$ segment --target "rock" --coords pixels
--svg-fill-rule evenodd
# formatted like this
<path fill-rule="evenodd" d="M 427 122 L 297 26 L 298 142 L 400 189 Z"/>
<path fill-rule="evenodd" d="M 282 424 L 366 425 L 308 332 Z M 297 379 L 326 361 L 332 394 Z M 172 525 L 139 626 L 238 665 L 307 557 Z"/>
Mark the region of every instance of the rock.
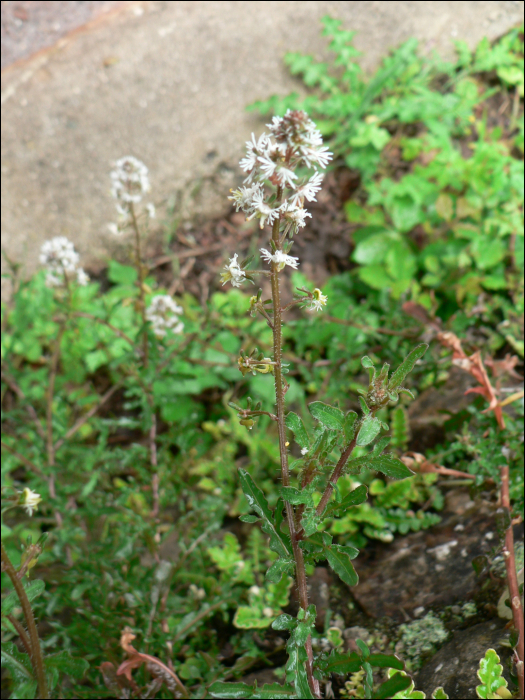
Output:
<path fill-rule="evenodd" d="M 506 661 L 510 656 L 510 649 L 502 644 L 508 639 L 509 634 L 505 629 L 505 625 L 500 619 L 481 623 L 463 631 L 456 632 L 451 640 L 442 647 L 420 671 L 415 679 L 415 687 L 425 693 L 426 697 L 430 697 L 435 688 L 442 686 L 450 698 L 460 698 L 464 699 L 477 698 L 476 687 L 480 682 L 477 673 L 479 662 L 489 648 L 495 649 L 503 666 L 503 674 L 508 681 L 509 677 Z"/>

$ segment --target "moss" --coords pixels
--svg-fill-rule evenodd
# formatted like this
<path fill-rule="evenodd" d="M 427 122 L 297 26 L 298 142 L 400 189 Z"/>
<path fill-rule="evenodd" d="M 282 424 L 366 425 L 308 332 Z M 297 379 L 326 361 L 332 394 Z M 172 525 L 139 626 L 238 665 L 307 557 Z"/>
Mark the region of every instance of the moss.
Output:
<path fill-rule="evenodd" d="M 437 617 L 430 611 L 425 617 L 407 624 L 402 624 L 399 628 L 401 635 L 400 640 L 396 646 L 396 651 L 403 651 L 403 653 L 412 663 L 413 668 L 419 668 L 423 659 L 432 655 L 447 638 L 448 634 L 441 619 Z"/>

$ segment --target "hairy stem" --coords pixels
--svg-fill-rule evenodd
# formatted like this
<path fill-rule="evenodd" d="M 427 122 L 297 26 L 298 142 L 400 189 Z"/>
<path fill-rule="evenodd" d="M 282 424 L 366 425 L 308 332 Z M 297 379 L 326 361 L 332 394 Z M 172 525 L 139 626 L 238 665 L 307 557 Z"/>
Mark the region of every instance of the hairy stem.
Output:
<path fill-rule="evenodd" d="M 281 467 L 281 480 L 283 486 L 290 486 L 290 477 L 286 441 L 285 408 L 282 368 L 282 315 L 278 267 L 277 263 L 272 263 L 272 271 L 271 280 L 273 307 L 273 335 L 274 371 L 278 430 Z M 296 578 L 300 604 L 306 613 L 308 606 L 308 596 L 306 574 L 303 554 L 296 537 L 294 510 L 291 504 L 286 502 L 286 511 L 291 540 L 296 567 Z M 307 659 L 306 668 L 309 686 L 315 698 L 320 698 L 319 682 L 313 677 L 313 653 L 310 635 L 305 646 L 307 653 Z M 279 218 L 274 223 L 272 231 L 272 240 L 279 247 Z M 282 197 L 282 189 L 278 189 L 278 202 Z"/>
<path fill-rule="evenodd" d="M 511 608 L 515 627 L 518 634 L 518 640 L 515 652 L 517 656 L 516 664 L 519 688 L 519 697 L 524 698 L 524 640 L 525 628 L 519 587 L 516 570 L 514 543 L 512 523 L 510 523 L 505 535 L 505 544 L 504 555 Z M 501 477 L 501 505 L 511 513 L 509 487 L 509 467 L 506 465 L 500 467 Z"/>
<path fill-rule="evenodd" d="M 6 572 L 12 583 L 21 605 L 25 618 L 29 636 L 31 649 L 30 658 L 37 679 L 38 687 L 39 697 L 45 700 L 49 697 L 44 668 L 43 658 L 34 617 L 33 612 L 26 593 L 22 583 L 19 579 L 12 563 L 8 556 L 3 543 L 1 543 L 1 553 L 2 567 Z"/>
<path fill-rule="evenodd" d="M 148 340 L 146 326 L 146 308 L 145 301 L 144 278 L 144 266 L 142 260 L 140 234 L 140 230 L 132 201 L 130 207 L 132 226 L 135 236 L 135 244 L 136 266 L 138 274 L 139 295 L 140 303 L 140 309 L 143 327 L 143 361 L 145 368 L 148 364 Z"/>

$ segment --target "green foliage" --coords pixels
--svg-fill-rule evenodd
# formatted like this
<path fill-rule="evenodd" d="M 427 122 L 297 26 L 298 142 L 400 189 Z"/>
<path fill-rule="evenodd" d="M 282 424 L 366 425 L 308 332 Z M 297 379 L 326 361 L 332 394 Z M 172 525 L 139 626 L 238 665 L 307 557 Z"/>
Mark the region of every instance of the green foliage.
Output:
<path fill-rule="evenodd" d="M 506 292 L 512 297 L 523 271 L 523 117 L 515 111 L 497 125 L 487 125 L 486 106 L 497 90 L 483 82 L 487 71 L 494 71 L 501 82 L 500 93 L 505 101 L 508 87 L 523 95 L 523 28 L 517 28 L 491 46 L 485 38 L 472 54 L 463 42 L 457 42 L 458 58 L 455 63 L 419 56 L 415 39 L 410 39 L 385 59 L 375 75 L 366 81 L 356 61 L 359 54 L 352 46 L 354 33 L 342 29 L 339 21 L 325 17 L 323 33 L 330 38 L 329 49 L 336 55 L 332 63 L 317 63 L 311 56 L 289 53 L 285 59 L 293 75 L 300 75 L 313 92 L 302 100 L 295 93 L 283 99 L 275 97 L 251 106 L 265 113 L 300 108 L 313 115 L 337 157 L 362 177 L 358 195 L 346 203 L 347 219 L 355 226 L 352 259 L 357 266 L 354 274 L 369 287 L 380 291 L 388 287 L 395 298 L 407 293 L 429 309 L 436 298 L 441 315 L 450 315 L 464 299 L 471 304 L 482 291 Z"/>
<path fill-rule="evenodd" d="M 493 649 L 488 649 L 483 659 L 481 659 L 479 669 L 477 673 L 482 685 L 476 686 L 476 693 L 479 698 L 508 698 L 513 697 L 508 690 L 507 682 L 502 676 L 503 667 L 497 654 Z"/>

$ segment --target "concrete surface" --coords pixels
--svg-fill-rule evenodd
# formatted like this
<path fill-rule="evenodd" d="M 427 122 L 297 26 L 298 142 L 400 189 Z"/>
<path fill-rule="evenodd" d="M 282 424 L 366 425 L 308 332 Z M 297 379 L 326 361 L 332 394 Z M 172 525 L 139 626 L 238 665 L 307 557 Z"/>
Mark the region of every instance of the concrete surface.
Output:
<path fill-rule="evenodd" d="M 461 38 L 473 46 L 486 34 L 492 40 L 523 20 L 523 2 L 407 2 L 267 1 L 249 2 L 192 0 L 175 2 L 134 2 L 118 7 L 59 40 L 55 45 L 2 71 L 2 246 L 10 258 L 23 263 L 26 274 L 36 269 L 41 242 L 55 235 L 66 235 L 74 242 L 86 269 L 98 269 L 115 250 L 116 243 L 107 228 L 115 218 L 115 207 L 109 193 L 111 162 L 128 153 L 142 159 L 150 169 L 153 201 L 160 206 L 160 220 L 164 204 L 185 201 L 187 216 L 196 210 L 211 216 L 228 209 L 227 193 L 238 177 L 237 163 L 251 131 L 260 132 L 265 119 L 244 109 L 252 101 L 301 89 L 301 82 L 290 76 L 282 60 L 286 51 L 308 52 L 326 60 L 326 39 L 320 36 L 320 19 L 326 14 L 341 19 L 345 28 L 358 31 L 354 45 L 363 52 L 362 65 L 369 72 L 390 49 L 414 35 L 421 41 L 421 50 L 452 55 L 452 39 Z M 187 191 L 203 178 L 206 184 L 194 203 Z"/>

